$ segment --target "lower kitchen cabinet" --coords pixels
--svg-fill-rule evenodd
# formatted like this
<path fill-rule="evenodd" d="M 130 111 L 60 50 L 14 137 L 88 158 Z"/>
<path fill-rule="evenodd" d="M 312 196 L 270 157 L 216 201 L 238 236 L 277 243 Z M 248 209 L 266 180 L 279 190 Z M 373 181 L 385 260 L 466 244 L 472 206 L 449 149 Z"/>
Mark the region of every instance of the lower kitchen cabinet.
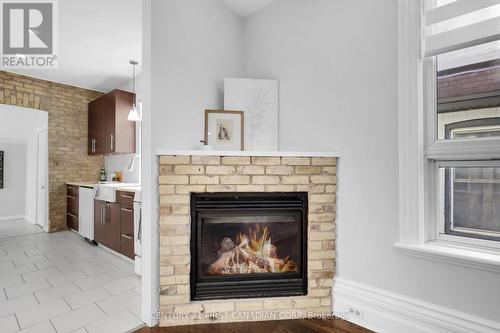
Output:
<path fill-rule="evenodd" d="M 67 185 L 67 224 L 68 228 L 78 231 L 79 229 L 79 187 L 72 185 Z"/>
<path fill-rule="evenodd" d="M 120 203 L 120 196 L 117 195 L 118 199 L 118 203 L 113 203 L 97 200 L 94 201 L 94 241 L 107 247 L 134 260 L 134 214 L 133 207 L 128 202 Z"/>
<path fill-rule="evenodd" d="M 121 235 L 121 253 L 129 258 L 134 259 L 134 215 L 133 206 L 127 206 L 122 205 L 120 209 Z"/>
<path fill-rule="evenodd" d="M 106 235 L 105 218 L 105 214 L 104 210 L 107 203 L 103 201 L 98 200 L 94 200 L 94 241 L 104 245 L 106 241 Z"/>
<path fill-rule="evenodd" d="M 120 204 L 116 203 L 107 203 L 107 210 L 106 217 L 107 219 L 105 224 L 106 230 L 106 239 L 105 246 L 117 252 L 121 253 L 121 245 L 120 212 Z"/>

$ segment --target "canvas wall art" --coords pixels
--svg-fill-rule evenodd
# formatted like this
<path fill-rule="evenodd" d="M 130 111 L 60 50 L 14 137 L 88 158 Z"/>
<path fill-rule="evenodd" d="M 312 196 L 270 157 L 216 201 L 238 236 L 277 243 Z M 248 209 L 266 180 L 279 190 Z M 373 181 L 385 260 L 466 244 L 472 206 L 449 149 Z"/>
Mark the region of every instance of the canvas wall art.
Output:
<path fill-rule="evenodd" d="M 277 80 L 245 79 L 235 79 L 229 78 L 224 80 L 224 108 L 227 110 L 240 110 L 244 112 L 245 116 L 245 150 L 258 151 L 277 151 L 279 147 L 279 84 Z"/>

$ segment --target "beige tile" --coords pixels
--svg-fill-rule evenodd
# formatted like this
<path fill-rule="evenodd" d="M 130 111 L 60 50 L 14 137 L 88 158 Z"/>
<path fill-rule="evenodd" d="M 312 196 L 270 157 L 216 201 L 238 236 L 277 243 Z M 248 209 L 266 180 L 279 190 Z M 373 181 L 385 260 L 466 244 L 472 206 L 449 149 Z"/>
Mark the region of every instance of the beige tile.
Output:
<path fill-rule="evenodd" d="M 0 318 L 0 326 L 2 333 L 10 333 L 17 332 L 19 329 L 19 325 L 18 327 L 17 321 L 14 315 L 4 317 Z"/>
<path fill-rule="evenodd" d="M 141 297 L 131 290 L 126 292 L 115 296 L 110 297 L 96 303 L 98 306 L 109 315 L 113 314 L 124 309 L 130 308 L 135 304 L 141 302 Z"/>
<path fill-rule="evenodd" d="M 68 312 L 71 310 L 64 300 L 60 299 L 49 303 L 43 304 L 28 308 L 16 313 L 18 320 L 19 324 L 23 329 L 33 325 L 47 320 Z"/>
<path fill-rule="evenodd" d="M 88 326 L 86 328 L 89 333 L 99 333 L 122 332 L 130 332 L 140 328 L 144 326 L 144 325 L 133 313 L 128 310 L 123 310 L 105 319 Z"/>
<path fill-rule="evenodd" d="M 55 287 L 50 288 L 34 293 L 35 297 L 36 297 L 40 304 L 46 303 L 69 295 L 75 294 L 80 292 L 80 289 L 74 284 L 70 282 L 70 283 L 63 284 Z"/>
<path fill-rule="evenodd" d="M 38 279 L 22 284 L 6 288 L 5 289 L 6 294 L 8 299 L 11 299 L 45 289 L 47 289 L 51 287 L 49 283 L 43 278 L 38 278 Z"/>
<path fill-rule="evenodd" d="M 44 321 L 44 322 L 31 326 L 19 332 L 20 333 L 56 333 L 56 332 L 52 324 L 48 321 Z"/>
<path fill-rule="evenodd" d="M 92 304 L 77 310 L 69 312 L 51 319 L 53 325 L 58 333 L 68 333 L 74 331 L 87 325 L 91 324 L 108 317 L 97 305 Z"/>
<path fill-rule="evenodd" d="M 105 289 L 99 286 L 94 288 L 82 291 L 78 293 L 66 296 L 64 298 L 72 309 L 77 309 L 82 307 L 105 299 L 111 296 Z"/>

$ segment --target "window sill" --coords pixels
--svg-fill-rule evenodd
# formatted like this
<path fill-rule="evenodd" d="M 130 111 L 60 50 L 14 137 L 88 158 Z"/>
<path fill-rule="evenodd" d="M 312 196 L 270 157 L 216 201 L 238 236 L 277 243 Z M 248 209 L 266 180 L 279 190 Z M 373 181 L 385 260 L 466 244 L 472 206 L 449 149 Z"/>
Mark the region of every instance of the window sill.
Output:
<path fill-rule="evenodd" d="M 412 244 L 396 243 L 394 246 L 402 253 L 413 256 L 423 258 L 449 263 L 455 264 L 475 269 L 478 269 L 500 273 L 500 253 L 489 252 L 483 251 L 473 248 L 441 243 L 436 241 L 423 244 Z"/>

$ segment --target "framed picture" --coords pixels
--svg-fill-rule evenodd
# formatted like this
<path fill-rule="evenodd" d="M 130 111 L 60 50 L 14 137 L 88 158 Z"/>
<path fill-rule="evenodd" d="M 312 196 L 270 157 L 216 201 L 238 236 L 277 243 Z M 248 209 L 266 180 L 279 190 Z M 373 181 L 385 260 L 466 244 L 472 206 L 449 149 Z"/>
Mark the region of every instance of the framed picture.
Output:
<path fill-rule="evenodd" d="M 205 110 L 205 141 L 208 145 L 212 146 L 214 150 L 229 151 L 244 150 L 244 111 L 211 110 Z"/>

